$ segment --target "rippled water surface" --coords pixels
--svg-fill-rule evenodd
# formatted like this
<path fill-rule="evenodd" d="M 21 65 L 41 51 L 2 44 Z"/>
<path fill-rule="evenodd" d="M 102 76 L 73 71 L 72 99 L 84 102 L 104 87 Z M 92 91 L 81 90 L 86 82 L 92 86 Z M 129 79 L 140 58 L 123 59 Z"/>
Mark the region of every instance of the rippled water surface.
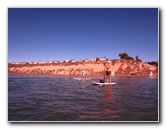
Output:
<path fill-rule="evenodd" d="M 72 76 L 61 76 L 39 75 L 25 75 L 9 74 L 8 79 L 8 120 L 11 121 L 158 121 L 158 78 L 134 77 L 113 77 L 112 80 L 119 83 L 115 85 L 101 86 L 96 86 L 92 85 L 92 82 L 101 79 L 100 77 L 94 77 L 90 80 L 74 80 Z"/>

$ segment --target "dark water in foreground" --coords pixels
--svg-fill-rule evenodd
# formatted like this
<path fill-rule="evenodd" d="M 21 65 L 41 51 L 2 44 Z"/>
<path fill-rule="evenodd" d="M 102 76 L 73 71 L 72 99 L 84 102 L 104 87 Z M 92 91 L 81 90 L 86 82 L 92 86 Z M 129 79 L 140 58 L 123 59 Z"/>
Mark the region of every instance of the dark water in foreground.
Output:
<path fill-rule="evenodd" d="M 92 80 L 84 80 L 86 81 L 75 80 L 70 76 L 61 76 L 39 75 L 25 75 L 9 74 L 8 79 L 8 120 L 11 121 L 158 121 L 158 78 L 132 77 L 113 77 L 113 80 L 120 82 L 116 85 L 100 86 L 93 86 L 91 81 L 97 81 L 102 78 L 97 77 L 93 77 Z"/>

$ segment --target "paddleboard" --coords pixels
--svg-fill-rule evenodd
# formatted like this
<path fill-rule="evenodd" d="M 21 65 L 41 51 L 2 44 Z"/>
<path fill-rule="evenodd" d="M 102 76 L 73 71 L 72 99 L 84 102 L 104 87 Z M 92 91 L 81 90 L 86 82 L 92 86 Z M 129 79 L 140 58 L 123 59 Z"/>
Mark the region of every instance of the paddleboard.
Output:
<path fill-rule="evenodd" d="M 78 78 L 74 77 L 75 80 L 91 80 L 91 78 Z"/>
<path fill-rule="evenodd" d="M 91 82 L 95 85 L 113 85 L 117 84 L 117 82 L 105 83 L 95 82 Z"/>

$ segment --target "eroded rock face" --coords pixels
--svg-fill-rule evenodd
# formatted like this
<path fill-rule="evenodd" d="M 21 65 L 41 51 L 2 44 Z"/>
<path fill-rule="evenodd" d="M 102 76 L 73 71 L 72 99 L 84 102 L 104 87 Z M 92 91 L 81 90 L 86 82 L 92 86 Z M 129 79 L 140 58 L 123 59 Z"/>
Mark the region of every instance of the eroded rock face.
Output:
<path fill-rule="evenodd" d="M 71 63 L 47 64 L 25 64 L 27 65 L 19 64 L 15 65 L 11 64 L 8 65 L 8 72 L 11 73 L 31 74 L 52 74 L 71 75 L 81 75 L 81 71 L 84 70 L 86 75 L 103 75 L 104 73 L 104 67 L 105 61 L 91 61 L 87 62 Z M 149 73 L 152 71 L 155 76 L 158 76 L 158 67 L 150 65 L 146 63 L 140 62 L 133 60 L 124 60 L 120 59 L 122 60 L 112 60 L 112 68 L 115 74 L 115 75 L 124 76 L 133 76 L 131 75 L 138 76 L 149 76 Z"/>

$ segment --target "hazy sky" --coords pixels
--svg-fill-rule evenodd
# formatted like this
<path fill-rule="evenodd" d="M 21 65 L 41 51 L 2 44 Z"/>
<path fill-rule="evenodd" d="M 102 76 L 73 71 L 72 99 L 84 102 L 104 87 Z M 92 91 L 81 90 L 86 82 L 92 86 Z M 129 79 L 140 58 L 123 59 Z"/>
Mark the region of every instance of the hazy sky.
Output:
<path fill-rule="evenodd" d="M 41 61 L 59 60 L 70 59 L 83 59 L 101 57 L 106 57 L 110 59 L 119 59 L 119 54 L 125 52 L 130 56 L 134 58 L 137 54 L 142 61 L 154 61 L 158 60 L 158 8 L 128 8 L 61 8 L 9 8 L 8 11 L 8 62 Z"/>

